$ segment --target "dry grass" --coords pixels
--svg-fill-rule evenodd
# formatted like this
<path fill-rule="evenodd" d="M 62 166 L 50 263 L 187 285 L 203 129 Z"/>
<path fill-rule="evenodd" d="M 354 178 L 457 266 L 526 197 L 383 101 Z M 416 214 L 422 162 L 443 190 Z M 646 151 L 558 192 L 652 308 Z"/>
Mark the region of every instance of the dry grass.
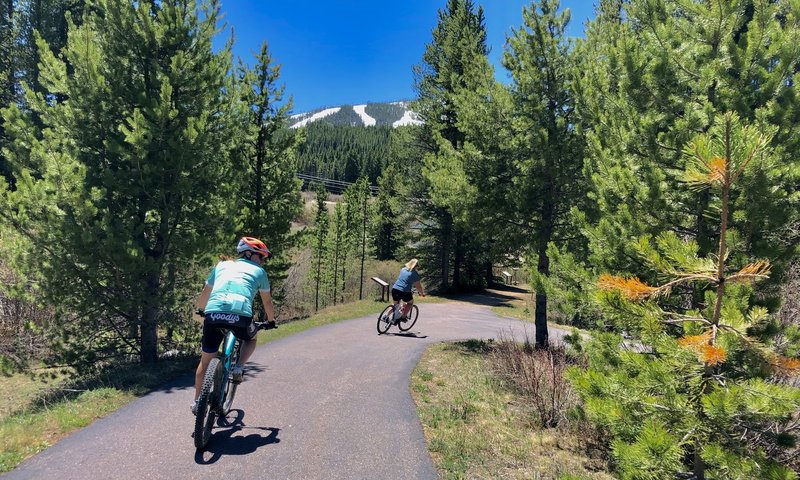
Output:
<path fill-rule="evenodd" d="M 571 429 L 538 428 L 531 420 L 535 415 L 529 401 L 515 389 L 507 388 L 504 382 L 493 375 L 489 355 L 495 346 L 477 341 L 443 344 L 432 347 L 425 354 L 412 375 L 411 387 L 432 456 L 442 478 L 563 479 L 567 478 L 610 479 L 610 475 L 602 471 L 603 462 L 591 459 L 582 454 L 582 441 Z"/>
<path fill-rule="evenodd" d="M 7 376 L 0 376 L 0 422 L 23 405 L 29 405 L 44 390 L 54 382 L 41 381 L 27 374 L 15 374 Z"/>
<path fill-rule="evenodd" d="M 564 349 L 554 346 L 546 350 L 534 349 L 527 332 L 522 344 L 518 343 L 514 337 L 501 337 L 499 342 L 493 346 L 489 355 L 491 365 L 494 372 L 507 386 L 519 392 L 529 403 L 532 408 L 533 421 L 540 427 L 550 428 L 558 426 L 567 420 L 567 412 L 575 407 L 578 401 L 577 394 L 564 376 L 564 371 L 571 363 L 565 354 Z"/>

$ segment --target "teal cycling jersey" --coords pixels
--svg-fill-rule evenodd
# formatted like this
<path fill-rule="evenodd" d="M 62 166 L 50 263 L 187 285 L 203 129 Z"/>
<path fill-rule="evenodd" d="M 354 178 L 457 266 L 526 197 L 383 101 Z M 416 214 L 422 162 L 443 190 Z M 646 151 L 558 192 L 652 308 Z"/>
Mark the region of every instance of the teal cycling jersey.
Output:
<path fill-rule="evenodd" d="M 217 264 L 207 278 L 207 283 L 213 288 L 205 308 L 205 313 L 230 313 L 249 317 L 253 316 L 252 304 L 257 292 L 270 290 L 270 284 L 266 273 L 263 268 L 254 262 L 246 259 L 239 259 L 235 261 L 223 261 Z"/>

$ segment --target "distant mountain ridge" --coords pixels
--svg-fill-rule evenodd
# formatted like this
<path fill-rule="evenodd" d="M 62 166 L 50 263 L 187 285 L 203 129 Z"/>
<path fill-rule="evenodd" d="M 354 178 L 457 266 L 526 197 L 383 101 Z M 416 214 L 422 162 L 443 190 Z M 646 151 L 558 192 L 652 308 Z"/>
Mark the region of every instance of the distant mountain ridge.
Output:
<path fill-rule="evenodd" d="M 357 105 L 349 105 L 327 108 L 322 108 L 308 112 L 296 114 L 290 117 L 290 128 L 305 127 L 311 123 L 318 122 L 334 125 L 367 126 L 387 126 L 396 127 L 408 125 L 418 125 L 423 123 L 417 114 L 408 108 L 409 102 L 403 101 L 398 102 L 372 103 Z"/>

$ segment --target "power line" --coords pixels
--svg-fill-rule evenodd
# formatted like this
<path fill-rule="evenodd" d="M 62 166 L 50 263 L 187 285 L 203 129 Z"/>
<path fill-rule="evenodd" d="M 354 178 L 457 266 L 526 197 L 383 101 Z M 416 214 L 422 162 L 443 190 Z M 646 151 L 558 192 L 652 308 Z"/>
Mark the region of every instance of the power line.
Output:
<path fill-rule="evenodd" d="M 298 172 L 296 173 L 296 177 L 304 181 L 303 188 L 306 189 L 313 183 L 318 182 L 323 184 L 327 190 L 333 193 L 339 194 L 344 192 L 348 187 L 354 184 L 354 182 L 349 182 L 322 177 Z M 369 187 L 372 194 L 375 195 L 379 192 L 379 188 L 374 185 L 370 185 Z"/>

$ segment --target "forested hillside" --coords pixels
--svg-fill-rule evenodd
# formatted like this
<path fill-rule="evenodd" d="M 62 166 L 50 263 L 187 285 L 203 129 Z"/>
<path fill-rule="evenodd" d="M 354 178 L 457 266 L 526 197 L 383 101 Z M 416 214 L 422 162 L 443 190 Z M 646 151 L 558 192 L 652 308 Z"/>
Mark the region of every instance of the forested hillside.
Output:
<path fill-rule="evenodd" d="M 390 151 L 390 138 L 393 128 L 386 126 L 367 127 L 343 125 L 335 125 L 315 121 L 305 128 L 306 142 L 298 148 L 297 163 L 300 172 L 336 180 L 354 182 L 361 177 L 365 177 L 374 184 L 388 162 Z"/>

